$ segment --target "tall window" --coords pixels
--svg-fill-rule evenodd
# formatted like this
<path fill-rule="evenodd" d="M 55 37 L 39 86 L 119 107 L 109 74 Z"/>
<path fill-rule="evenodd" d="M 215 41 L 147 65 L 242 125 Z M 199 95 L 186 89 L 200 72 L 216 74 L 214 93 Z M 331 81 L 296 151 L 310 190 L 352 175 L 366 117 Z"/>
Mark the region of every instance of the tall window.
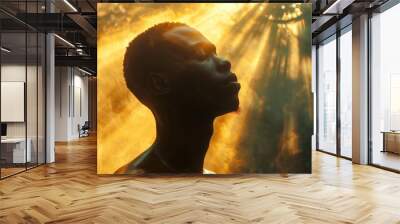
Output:
<path fill-rule="evenodd" d="M 344 156 L 350 158 L 352 157 L 352 37 L 351 26 L 343 31 L 340 37 L 340 145 L 340 150 L 341 156 Z"/>
<path fill-rule="evenodd" d="M 400 170 L 400 67 L 399 58 L 400 46 L 399 42 L 400 38 L 400 33 L 397 28 L 400 20 L 400 5 L 397 5 L 380 14 L 376 14 L 372 17 L 371 22 L 372 35 L 371 62 L 372 69 L 371 78 L 371 119 L 372 155 L 372 163 L 378 165 L 393 169 Z"/>
<path fill-rule="evenodd" d="M 318 149 L 332 153 L 336 153 L 336 80 L 336 41 L 335 36 L 325 42 L 319 45 L 318 52 L 318 115 Z"/>
<path fill-rule="evenodd" d="M 399 101 L 400 95 L 400 73 L 396 74 L 391 74 L 390 85 L 390 129 L 393 130 L 400 130 L 400 99 Z"/>

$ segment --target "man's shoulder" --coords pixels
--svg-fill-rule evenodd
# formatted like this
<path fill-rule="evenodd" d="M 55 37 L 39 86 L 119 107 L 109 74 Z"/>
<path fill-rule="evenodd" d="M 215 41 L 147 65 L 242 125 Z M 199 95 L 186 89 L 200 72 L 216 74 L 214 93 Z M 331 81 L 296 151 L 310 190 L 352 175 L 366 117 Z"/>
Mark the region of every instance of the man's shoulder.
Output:
<path fill-rule="evenodd" d="M 137 167 L 132 167 L 130 163 L 129 163 L 125 165 L 120 168 L 113 173 L 116 174 L 127 174 L 138 175 L 143 174 L 146 172 L 142 169 L 136 168 Z"/>
<path fill-rule="evenodd" d="M 146 172 L 142 169 L 137 166 L 142 162 L 149 152 L 149 150 L 147 150 L 125 165 L 121 167 L 114 172 L 114 174 L 142 174 Z"/>

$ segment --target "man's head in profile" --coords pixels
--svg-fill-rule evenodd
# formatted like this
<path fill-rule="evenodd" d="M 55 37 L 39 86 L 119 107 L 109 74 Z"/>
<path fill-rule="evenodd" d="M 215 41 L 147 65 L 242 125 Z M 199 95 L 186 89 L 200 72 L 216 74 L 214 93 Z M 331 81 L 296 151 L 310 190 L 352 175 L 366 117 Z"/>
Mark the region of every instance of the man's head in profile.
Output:
<path fill-rule="evenodd" d="M 213 122 L 216 117 L 237 110 L 239 105 L 238 93 L 240 88 L 236 75 L 231 72 L 231 63 L 217 56 L 216 47 L 197 30 L 182 23 L 161 23 L 150 28 L 133 39 L 126 50 L 124 61 L 124 74 L 127 86 L 137 99 L 151 110 L 155 118 L 157 130 L 157 137 L 152 146 L 130 163 L 117 171 L 117 173 L 134 173 L 138 171 L 148 173 L 176 173 L 180 172 L 199 173 L 203 172 L 203 162 L 213 130 Z M 138 131 L 141 127 L 131 127 Z"/>

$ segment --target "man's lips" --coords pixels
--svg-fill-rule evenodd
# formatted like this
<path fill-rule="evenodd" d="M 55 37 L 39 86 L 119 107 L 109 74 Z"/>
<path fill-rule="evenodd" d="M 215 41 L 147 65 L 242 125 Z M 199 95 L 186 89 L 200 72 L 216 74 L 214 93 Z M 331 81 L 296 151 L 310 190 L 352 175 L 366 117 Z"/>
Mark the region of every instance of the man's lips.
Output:
<path fill-rule="evenodd" d="M 237 76 L 233 73 L 231 73 L 226 79 L 224 82 L 224 84 L 230 88 L 231 88 L 236 91 L 238 92 L 240 90 L 241 86 L 239 82 L 238 81 Z"/>
<path fill-rule="evenodd" d="M 223 81 L 227 84 L 233 82 L 237 82 L 238 80 L 236 74 L 232 73 Z"/>
<path fill-rule="evenodd" d="M 230 89 L 231 88 L 236 92 L 238 92 L 239 91 L 241 87 L 240 83 L 236 82 L 231 82 L 227 85 Z"/>

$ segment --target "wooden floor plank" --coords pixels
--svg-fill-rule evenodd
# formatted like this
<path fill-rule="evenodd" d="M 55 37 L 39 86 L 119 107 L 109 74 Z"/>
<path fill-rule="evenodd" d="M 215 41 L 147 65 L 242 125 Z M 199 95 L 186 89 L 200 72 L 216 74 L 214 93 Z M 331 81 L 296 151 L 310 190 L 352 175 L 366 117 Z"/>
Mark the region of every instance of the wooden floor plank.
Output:
<path fill-rule="evenodd" d="M 356 165 L 347 160 L 341 159 L 319 152 L 313 152 L 313 175 L 290 175 L 286 177 L 279 175 L 235 175 L 223 177 L 197 177 L 193 176 L 152 178 L 125 176 L 100 176 L 96 174 L 96 138 L 93 136 L 76 141 L 56 145 L 56 163 L 42 166 L 0 181 L 0 223 L 400 223 L 400 175 L 369 166 Z"/>

